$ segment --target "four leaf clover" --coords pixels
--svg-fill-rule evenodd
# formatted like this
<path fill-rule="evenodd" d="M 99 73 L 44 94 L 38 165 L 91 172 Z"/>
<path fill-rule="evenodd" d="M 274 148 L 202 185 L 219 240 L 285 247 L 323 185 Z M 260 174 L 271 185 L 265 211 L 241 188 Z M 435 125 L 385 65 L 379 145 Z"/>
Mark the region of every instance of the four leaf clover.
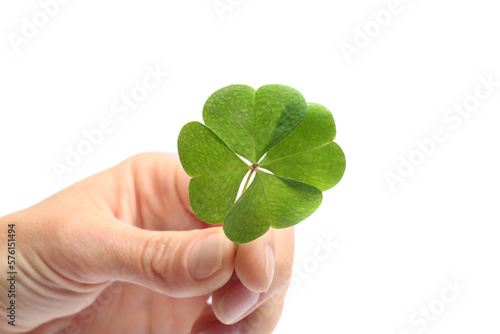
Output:
<path fill-rule="evenodd" d="M 245 85 L 231 85 L 218 90 L 209 97 L 203 109 L 204 124 L 197 122 L 190 122 L 183 127 L 178 137 L 178 150 L 182 165 L 188 175 L 192 177 L 189 186 L 189 200 L 194 213 L 203 221 L 213 224 L 223 223 L 224 232 L 229 239 L 236 243 L 250 242 L 266 233 L 270 227 L 278 229 L 293 226 L 310 216 L 321 204 L 323 191 L 331 188 L 339 182 L 343 175 L 346 163 L 343 151 L 335 142 L 336 129 L 332 114 L 321 104 L 307 103 L 299 91 L 287 86 L 274 84 L 262 86 L 257 90 Z M 248 175 L 241 196 L 236 198 L 245 175 Z M 245 163 L 240 157 L 247 159 L 251 164 Z M 253 174 L 253 181 L 248 185 Z"/>

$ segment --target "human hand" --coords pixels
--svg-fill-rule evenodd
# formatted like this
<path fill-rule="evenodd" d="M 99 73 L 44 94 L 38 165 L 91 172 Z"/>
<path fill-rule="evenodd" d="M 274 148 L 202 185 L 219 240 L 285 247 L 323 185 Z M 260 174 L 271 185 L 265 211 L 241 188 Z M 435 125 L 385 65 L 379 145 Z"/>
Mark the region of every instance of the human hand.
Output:
<path fill-rule="evenodd" d="M 0 322 L 0 329 L 2 333 L 217 333 L 271 333 L 279 320 L 292 269 L 294 242 L 293 228 L 282 230 L 270 230 L 261 238 L 247 244 L 240 244 L 236 253 L 235 246 L 225 236 L 221 227 L 206 224 L 198 219 L 191 211 L 188 198 L 188 178 L 174 154 L 145 153 L 130 158 L 112 168 L 81 181 L 26 209 L 0 218 L 0 249 L 7 249 L 7 224 L 15 222 L 17 243 L 16 326 L 9 326 L 6 319 Z M 0 307 L 5 310 L 8 302 L 6 292 L 0 295 Z M 3 260 L 0 265 L 3 273 L 8 271 Z M 207 302 L 208 296 L 212 296 L 212 307 Z M 7 287 L 7 282 L 2 279 L 1 288 Z"/>

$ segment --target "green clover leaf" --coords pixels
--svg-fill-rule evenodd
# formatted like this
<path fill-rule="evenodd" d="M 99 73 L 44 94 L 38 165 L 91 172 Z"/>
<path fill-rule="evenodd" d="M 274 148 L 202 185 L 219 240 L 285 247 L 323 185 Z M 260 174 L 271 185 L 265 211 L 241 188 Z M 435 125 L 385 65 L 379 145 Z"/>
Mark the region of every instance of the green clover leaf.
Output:
<path fill-rule="evenodd" d="M 344 154 L 339 145 L 334 142 L 336 129 L 333 117 L 329 110 L 320 104 L 309 103 L 306 117 L 299 127 L 284 140 L 269 151 L 259 165 L 278 175 L 309 184 L 323 191 L 330 189 L 339 182 L 343 175 L 346 163 Z"/>
<path fill-rule="evenodd" d="M 206 125 L 198 122 L 191 122 L 185 125 L 179 134 L 178 145 L 180 160 L 187 174 L 192 177 L 189 186 L 189 200 L 194 213 L 207 223 L 216 224 L 223 222 L 223 229 L 229 239 L 237 243 L 249 242 L 265 234 L 269 228 L 284 228 L 292 226 L 309 217 L 321 204 L 323 191 L 331 188 L 339 182 L 345 170 L 345 157 L 340 147 L 334 142 L 336 131 L 333 116 L 326 108 L 319 104 L 307 103 L 302 95 L 295 89 L 281 85 L 265 85 L 256 90 L 246 85 L 232 85 L 220 89 L 209 97 L 203 109 L 203 118 Z M 241 183 L 248 172 L 247 179 L 241 196 L 236 200 Z M 251 166 L 247 165 L 238 155 L 250 160 Z M 255 173 L 252 183 L 247 187 L 250 176 Z M 261 167 L 273 173 L 264 172 Z"/>

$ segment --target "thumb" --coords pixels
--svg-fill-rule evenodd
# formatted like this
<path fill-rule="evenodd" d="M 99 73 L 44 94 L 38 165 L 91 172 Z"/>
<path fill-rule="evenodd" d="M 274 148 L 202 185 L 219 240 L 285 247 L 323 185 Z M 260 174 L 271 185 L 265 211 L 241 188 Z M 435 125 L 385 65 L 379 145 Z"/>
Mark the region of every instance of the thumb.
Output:
<path fill-rule="evenodd" d="M 235 248 L 233 243 L 226 238 L 221 227 L 208 228 L 196 230 L 180 231 L 150 231 L 123 224 L 110 224 L 114 227 L 107 234 L 105 244 L 105 252 L 101 249 L 101 259 L 98 272 L 102 279 L 114 279 L 137 284 L 163 293 L 173 297 L 191 297 L 209 294 L 223 286 L 230 278 L 234 269 Z"/>

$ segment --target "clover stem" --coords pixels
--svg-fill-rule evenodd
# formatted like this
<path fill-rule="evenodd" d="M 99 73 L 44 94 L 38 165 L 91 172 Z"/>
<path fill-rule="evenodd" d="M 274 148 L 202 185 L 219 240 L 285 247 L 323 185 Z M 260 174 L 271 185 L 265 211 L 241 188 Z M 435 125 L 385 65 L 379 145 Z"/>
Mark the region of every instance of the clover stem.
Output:
<path fill-rule="evenodd" d="M 259 165 L 258 164 L 254 164 L 251 166 L 251 170 L 246 180 L 245 184 L 243 188 L 242 193 L 246 190 L 252 175 L 257 169 Z"/>
<path fill-rule="evenodd" d="M 243 188 L 240 196 L 242 195 L 247 188 L 252 175 L 257 169 L 259 165 L 258 164 L 254 164 L 251 166 L 251 170 L 247 178 Z M 235 253 L 237 253 L 239 244 L 235 242 Z"/>
<path fill-rule="evenodd" d="M 246 180 L 245 184 L 243 188 L 242 193 L 243 195 L 243 193 L 246 189 L 248 185 L 250 179 L 252 175 L 255 170 L 256 169 L 252 168 Z"/>

